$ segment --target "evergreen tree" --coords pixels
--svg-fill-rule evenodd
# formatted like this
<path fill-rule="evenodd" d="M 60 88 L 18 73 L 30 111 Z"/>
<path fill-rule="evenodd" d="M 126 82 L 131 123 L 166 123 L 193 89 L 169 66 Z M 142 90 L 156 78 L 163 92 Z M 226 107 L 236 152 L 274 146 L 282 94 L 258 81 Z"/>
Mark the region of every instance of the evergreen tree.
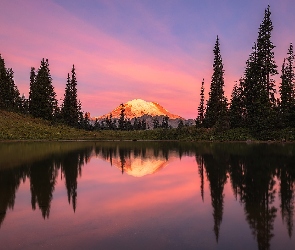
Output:
<path fill-rule="evenodd" d="M 139 130 L 140 129 L 139 122 L 140 122 L 137 118 L 136 116 L 134 119 L 133 125 L 133 129 L 135 130 Z"/>
<path fill-rule="evenodd" d="M 25 98 L 25 97 L 24 93 L 21 98 L 20 112 L 23 113 L 27 114 L 28 112 L 29 114 L 29 100 Z"/>
<path fill-rule="evenodd" d="M 242 127 L 243 125 L 243 107 L 242 90 L 241 86 L 239 86 L 236 84 L 235 83 L 231 96 L 231 100 L 229 112 L 230 126 L 233 128 Z M 240 82 L 242 81 L 241 79 Z"/>
<path fill-rule="evenodd" d="M 169 118 L 166 114 L 166 116 L 164 116 L 162 122 L 161 127 L 165 129 L 168 129 L 169 127 L 169 122 L 168 124 Z"/>
<path fill-rule="evenodd" d="M 284 62 L 282 66 L 281 83 L 279 90 L 281 99 L 280 106 L 280 114 L 284 125 L 287 126 L 295 126 L 295 116 L 294 83 L 295 78 L 294 71 L 294 59 L 293 46 L 291 42 L 289 49 L 288 50 L 288 55 L 287 59 L 284 59 Z"/>
<path fill-rule="evenodd" d="M 50 73 L 48 59 L 44 60 L 44 57 L 41 62 L 40 68 L 39 68 L 36 76 L 34 69 L 35 68 L 31 68 L 30 81 L 29 107 L 30 112 L 33 116 L 38 117 L 49 120 L 53 119 L 57 109 L 57 105 L 56 94 L 52 85 L 52 79 Z"/>
<path fill-rule="evenodd" d="M 105 122 L 107 126 L 108 129 L 110 130 L 114 130 L 116 127 L 116 125 L 114 121 L 113 120 L 112 114 L 111 112 L 109 117 L 108 115 L 105 120 Z"/>
<path fill-rule="evenodd" d="M 160 126 L 159 121 L 156 117 L 154 118 L 153 119 L 153 129 L 159 128 Z"/>
<path fill-rule="evenodd" d="M 102 127 L 98 119 L 96 118 L 94 125 L 94 130 L 100 130 Z"/>
<path fill-rule="evenodd" d="M 79 116 L 78 121 L 79 119 L 79 123 L 78 127 L 82 127 L 81 124 L 83 124 L 84 120 L 84 116 L 82 110 L 82 105 L 80 100 L 78 100 L 78 104 Z"/>
<path fill-rule="evenodd" d="M 0 108 L 9 110 L 13 110 L 15 111 L 19 109 L 21 104 L 21 100 L 19 92 L 17 87 L 14 82 L 14 73 L 12 69 L 10 68 L 7 69 L 5 66 L 5 62 L 0 53 Z"/>
<path fill-rule="evenodd" d="M 128 130 L 129 131 L 133 129 L 133 127 L 131 123 L 131 120 L 128 118 L 126 122 L 126 130 Z"/>
<path fill-rule="evenodd" d="M 71 126 L 78 126 L 79 118 L 79 114 L 81 111 L 78 103 L 77 96 L 77 82 L 75 69 L 74 64 L 71 71 L 71 78 L 69 74 L 68 74 L 63 103 L 62 105 L 61 112 L 63 119 L 65 123 Z"/>
<path fill-rule="evenodd" d="M 213 127 L 217 121 L 223 118 L 227 111 L 227 101 L 224 95 L 224 89 L 223 91 L 224 83 L 224 78 L 223 74 L 224 74 L 222 59 L 220 51 L 220 45 L 218 35 L 217 37 L 215 45 L 213 52 L 214 52 L 213 74 L 212 77 L 210 89 L 209 98 L 207 105 L 204 121 L 204 125 L 207 127 Z"/>
<path fill-rule="evenodd" d="M 202 126 L 204 118 L 205 111 L 204 108 L 204 77 L 203 79 L 200 92 L 200 103 L 198 109 L 198 116 L 196 120 L 196 125 L 199 126 L 197 127 Z"/>
<path fill-rule="evenodd" d="M 259 102 L 261 90 L 258 88 L 260 87 L 258 83 L 259 74 L 258 73 L 259 69 L 257 61 L 257 49 L 256 42 L 252 48 L 252 50 L 253 50 L 249 57 L 249 58 L 246 63 L 246 67 L 244 75 L 244 77 L 240 82 L 242 89 L 243 105 L 244 103 L 245 113 L 246 125 L 249 127 L 253 126 L 257 120 L 257 117 L 259 117 L 259 110 L 258 108 L 260 104 L 260 100 Z"/>
<path fill-rule="evenodd" d="M 257 53 L 258 65 L 260 66 L 260 70 L 259 79 L 262 85 L 267 92 L 267 96 L 270 104 L 275 105 L 275 96 L 274 98 L 275 90 L 275 81 L 271 77 L 278 74 L 277 66 L 274 60 L 274 54 L 273 50 L 275 47 L 271 40 L 271 33 L 273 29 L 271 18 L 270 5 L 265 11 L 264 18 L 260 26 L 258 35 L 257 44 Z"/>
<path fill-rule="evenodd" d="M 93 127 L 90 121 L 90 114 L 89 112 L 85 112 L 84 116 L 82 112 L 81 111 L 82 115 L 83 118 L 79 118 L 79 127 L 85 130 L 92 130 L 94 129 L 94 125 Z"/>
<path fill-rule="evenodd" d="M 38 107 L 36 102 L 33 101 L 32 103 L 30 100 L 33 99 L 37 99 L 38 95 L 38 88 L 36 84 L 36 72 L 34 67 L 31 67 L 30 76 L 30 85 L 29 98 L 29 111 L 32 115 L 36 109 L 37 110 Z"/>
<path fill-rule="evenodd" d="M 274 126 L 276 106 L 276 101 L 274 96 L 275 92 L 275 82 L 272 78 L 277 72 L 277 67 L 274 60 L 274 54 L 273 50 L 275 47 L 271 41 L 271 34 L 273 26 L 270 18 L 271 14 L 269 5 L 265 12 L 264 18 L 259 28 L 257 43 L 254 44 L 253 50 L 246 64 L 245 76 L 242 83 L 243 91 L 243 95 L 245 106 L 245 116 L 248 127 L 258 131 L 271 128 Z"/>
<path fill-rule="evenodd" d="M 123 103 L 119 106 L 121 107 L 121 111 L 119 121 L 119 129 L 121 130 L 125 130 L 126 128 L 125 113 L 125 108 Z"/>
<path fill-rule="evenodd" d="M 147 128 L 146 120 L 143 118 L 141 121 L 141 128 L 142 130 L 146 130 Z"/>
<path fill-rule="evenodd" d="M 180 119 L 178 123 L 177 129 L 180 130 L 184 127 L 184 124 L 182 119 Z"/>

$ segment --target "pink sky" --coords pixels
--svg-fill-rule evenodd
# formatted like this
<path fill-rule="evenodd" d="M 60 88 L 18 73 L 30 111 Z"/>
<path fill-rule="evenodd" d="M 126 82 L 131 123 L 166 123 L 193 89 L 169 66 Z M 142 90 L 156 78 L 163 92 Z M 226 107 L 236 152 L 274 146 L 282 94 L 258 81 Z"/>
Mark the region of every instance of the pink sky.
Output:
<path fill-rule="evenodd" d="M 171 112 L 186 118 L 196 118 L 200 87 L 203 78 L 205 78 L 205 88 L 206 96 L 209 90 L 212 71 L 213 55 L 212 51 L 217 34 L 219 35 L 225 72 L 225 93 L 229 99 L 234 82 L 242 76 L 247 58 L 256 39 L 259 25 L 263 18 L 264 10 L 270 2 L 274 25 L 273 40 L 276 46 L 275 56 L 279 71 L 290 42 L 294 41 L 294 18 L 293 12 L 295 5 L 291 0 L 285 0 L 278 3 L 274 1 L 247 1 L 247 3 L 238 3 L 232 0 L 222 4 L 218 1 L 169 1 L 124 1 L 107 1 L 93 0 L 89 1 L 19 0 L 5 0 L 0 2 L 0 52 L 5 60 L 7 67 L 13 68 L 15 75 L 15 82 L 21 93 L 28 97 L 30 67 L 38 68 L 43 57 L 48 58 L 53 81 L 58 100 L 62 99 L 66 82 L 67 73 L 71 71 L 72 63 L 76 66 L 78 85 L 78 96 L 82 103 L 83 110 L 91 112 L 91 116 L 99 116 L 109 112 L 121 103 L 138 98 L 159 103 Z"/>

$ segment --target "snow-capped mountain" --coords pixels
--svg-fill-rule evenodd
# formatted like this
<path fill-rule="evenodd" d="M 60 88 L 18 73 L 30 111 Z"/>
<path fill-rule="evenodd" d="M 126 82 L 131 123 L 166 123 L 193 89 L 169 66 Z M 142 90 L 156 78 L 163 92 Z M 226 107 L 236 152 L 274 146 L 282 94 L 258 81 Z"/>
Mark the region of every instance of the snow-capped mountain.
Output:
<path fill-rule="evenodd" d="M 157 116 L 168 116 L 170 120 L 171 119 L 183 119 L 179 116 L 171 113 L 164 108 L 159 104 L 155 102 L 148 102 L 141 99 L 134 99 L 124 104 L 125 112 L 125 117 L 131 119 L 137 117 L 141 117 L 145 115 L 154 117 Z M 121 107 L 119 104 L 119 106 L 109 113 L 102 116 L 95 118 L 102 119 L 107 117 L 108 116 L 109 118 L 111 113 L 113 118 L 119 118 L 120 116 L 121 111 Z"/>

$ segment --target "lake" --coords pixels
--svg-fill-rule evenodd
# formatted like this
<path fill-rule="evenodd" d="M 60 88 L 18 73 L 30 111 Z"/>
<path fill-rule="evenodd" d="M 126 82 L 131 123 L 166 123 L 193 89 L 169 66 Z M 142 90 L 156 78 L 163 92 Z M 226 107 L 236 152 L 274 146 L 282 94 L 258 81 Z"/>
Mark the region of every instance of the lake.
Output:
<path fill-rule="evenodd" d="M 203 249 L 294 249 L 295 245 L 294 229 L 295 165 L 295 144 L 238 143 L 145 142 L 0 142 L 0 249 Z"/>

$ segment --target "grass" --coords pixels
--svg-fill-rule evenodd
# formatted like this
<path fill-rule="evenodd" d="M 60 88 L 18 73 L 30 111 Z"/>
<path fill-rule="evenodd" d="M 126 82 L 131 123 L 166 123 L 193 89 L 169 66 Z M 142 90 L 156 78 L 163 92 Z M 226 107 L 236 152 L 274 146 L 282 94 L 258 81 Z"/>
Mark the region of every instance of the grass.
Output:
<path fill-rule="evenodd" d="M 214 129 L 210 129 L 191 127 L 184 127 L 181 129 L 160 129 L 140 131 L 112 131 L 108 130 L 92 131 L 87 131 L 70 127 L 62 124 L 51 124 L 51 122 L 40 119 L 27 115 L 0 110 L 0 140 L 5 141 L 14 140 L 54 140 L 52 141 L 61 140 L 169 140 L 192 141 L 246 141 L 250 140 L 253 141 L 258 140 L 295 141 L 295 129 L 290 128 L 276 131 L 263 131 L 259 133 L 253 134 L 249 130 L 241 128 L 236 129 L 232 129 L 217 133 Z"/>

